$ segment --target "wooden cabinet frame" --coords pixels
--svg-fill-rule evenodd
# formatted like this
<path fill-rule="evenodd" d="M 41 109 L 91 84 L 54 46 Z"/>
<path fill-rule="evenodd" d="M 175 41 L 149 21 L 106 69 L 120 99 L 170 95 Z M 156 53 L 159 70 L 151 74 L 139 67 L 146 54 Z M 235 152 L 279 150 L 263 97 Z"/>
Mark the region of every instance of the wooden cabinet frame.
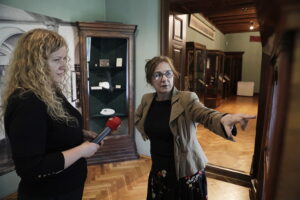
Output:
<path fill-rule="evenodd" d="M 107 137 L 105 144 L 94 157 L 88 160 L 90 164 L 101 163 L 119 161 L 123 160 L 136 159 L 137 157 L 136 147 L 134 137 L 134 93 L 135 89 L 134 82 L 134 34 L 136 29 L 136 25 L 130 25 L 118 23 L 89 22 L 78 22 L 79 36 L 80 54 L 81 76 L 81 104 L 83 119 L 83 125 L 85 129 L 90 129 L 89 122 L 90 118 L 89 109 L 90 108 L 89 101 L 89 88 L 87 79 L 88 75 L 87 56 L 87 49 L 86 47 L 87 37 L 114 38 L 121 38 L 127 40 L 127 60 L 126 89 L 126 93 L 128 105 L 128 128 L 127 132 L 121 135 L 115 136 L 112 135 Z M 102 130 L 98 130 L 99 133 Z"/>

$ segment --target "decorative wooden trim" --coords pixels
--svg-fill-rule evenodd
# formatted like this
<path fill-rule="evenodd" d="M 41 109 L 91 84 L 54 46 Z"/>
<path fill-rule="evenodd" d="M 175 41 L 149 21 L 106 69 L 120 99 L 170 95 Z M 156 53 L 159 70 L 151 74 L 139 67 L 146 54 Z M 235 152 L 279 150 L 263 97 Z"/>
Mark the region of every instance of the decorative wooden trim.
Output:
<path fill-rule="evenodd" d="M 161 24 L 160 25 L 161 29 L 161 33 L 160 37 L 161 45 L 160 51 L 161 55 L 165 55 L 167 56 L 169 52 L 169 10 L 170 4 L 169 0 L 161 0 L 161 21 L 160 19 Z"/>
<path fill-rule="evenodd" d="M 85 30 L 86 31 L 100 31 L 98 30 L 111 32 L 118 31 L 116 32 L 134 33 L 135 31 L 137 26 L 135 25 L 126 24 L 114 22 L 115 23 L 111 22 L 77 22 L 78 28 L 81 31 Z"/>
<path fill-rule="evenodd" d="M 174 26 L 173 31 L 174 29 L 173 34 L 173 39 L 178 41 L 181 42 L 183 41 L 183 31 L 182 33 L 183 20 L 175 15 L 174 14 L 174 19 L 173 17 L 174 22 L 173 24 Z"/>
<path fill-rule="evenodd" d="M 251 182 L 251 186 L 249 192 L 249 194 L 250 200 L 257 200 L 257 181 L 256 179 L 252 179 Z"/>
<path fill-rule="evenodd" d="M 214 165 L 210 164 L 209 163 L 206 167 L 206 173 L 208 177 L 231 183 L 246 187 L 250 187 L 251 185 L 251 179 L 250 175 L 247 174 L 239 171 Z"/>
<path fill-rule="evenodd" d="M 215 30 L 200 19 L 195 16 L 194 14 L 190 14 L 189 17 L 189 27 L 190 27 L 195 30 L 212 40 L 216 39 L 215 38 Z"/>

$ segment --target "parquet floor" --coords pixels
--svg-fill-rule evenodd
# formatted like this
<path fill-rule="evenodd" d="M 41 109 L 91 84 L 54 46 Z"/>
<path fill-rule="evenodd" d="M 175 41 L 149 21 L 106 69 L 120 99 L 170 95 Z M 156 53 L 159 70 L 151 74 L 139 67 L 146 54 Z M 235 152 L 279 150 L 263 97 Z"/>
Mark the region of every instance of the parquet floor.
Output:
<path fill-rule="evenodd" d="M 256 123 L 256 119 L 249 121 L 247 129 L 244 131 L 242 131 L 239 125 L 237 126 L 238 132 L 237 137 L 235 137 L 236 142 L 227 141 L 206 129 L 201 125 L 198 126 L 197 133 L 198 140 L 203 148 L 208 158 L 209 163 L 220 166 L 237 170 L 250 174 L 251 165 L 254 149 L 255 141 Z M 258 97 L 244 97 L 238 96 L 236 97 L 232 97 L 223 102 L 216 110 L 227 113 L 241 113 L 257 115 L 258 105 Z"/>
<path fill-rule="evenodd" d="M 143 157 L 137 160 L 128 161 L 97 165 L 92 165 L 88 167 L 88 175 L 83 196 L 83 200 L 146 200 L 147 183 L 148 175 L 152 161 L 148 158 Z M 253 120 L 249 125 L 248 129 L 244 132 L 239 132 L 235 143 L 229 142 L 213 134 L 206 130 L 200 125 L 198 129 L 198 138 L 206 153 L 210 161 L 210 163 L 236 169 L 243 171 L 249 171 L 251 163 L 253 151 L 255 127 L 256 120 Z M 209 178 L 208 179 L 208 192 L 210 200 L 249 200 L 249 189 L 244 187 L 221 181 Z M 257 99 L 250 97 L 236 97 L 225 102 L 217 109 L 223 112 L 236 113 L 240 112 L 252 114 L 256 114 L 257 106 Z M 13 194 L 3 200 L 16 200 L 16 194 Z"/>
<path fill-rule="evenodd" d="M 140 158 L 139 160 L 122 162 L 118 163 L 101 165 L 89 166 L 89 173 L 85 188 L 83 199 L 86 200 L 146 200 L 147 183 L 148 175 L 152 161 L 148 158 Z M 210 200 L 249 200 L 249 190 L 248 188 L 217 180 L 208 178 L 208 192 Z"/>
<path fill-rule="evenodd" d="M 150 170 L 151 164 L 150 158 L 139 158 L 141 159 L 130 161 L 120 162 L 98 165 L 88 166 L 88 175 L 85 187 L 83 198 L 85 200 L 134 200 L 145 199 L 146 195 L 148 174 Z"/>

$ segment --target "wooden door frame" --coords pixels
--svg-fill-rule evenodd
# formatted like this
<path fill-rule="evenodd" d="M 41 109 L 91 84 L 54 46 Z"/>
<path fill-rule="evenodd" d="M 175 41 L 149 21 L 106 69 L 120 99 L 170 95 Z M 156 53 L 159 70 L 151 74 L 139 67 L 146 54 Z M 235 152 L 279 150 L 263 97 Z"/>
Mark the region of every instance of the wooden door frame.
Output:
<path fill-rule="evenodd" d="M 211 164 L 208 164 L 206 168 L 207 174 L 210 177 L 220 180 L 244 186 L 250 187 L 251 183 L 251 178 L 250 174 L 244 173 L 237 170 L 222 167 Z M 170 44 L 169 40 L 170 36 L 170 19 L 169 15 L 172 14 L 172 10 L 170 2 L 170 0 L 162 0 L 160 1 L 161 9 L 161 25 L 160 23 L 161 31 L 161 46 L 160 50 L 162 55 L 170 56 L 171 52 L 170 51 Z"/>
<path fill-rule="evenodd" d="M 299 192 L 296 180 L 300 176 L 297 176 L 299 162 L 295 163 L 295 159 L 288 159 L 296 156 L 299 149 L 293 149 L 289 145 L 293 139 L 295 144 L 300 139 L 294 135 L 297 130 L 287 122 L 287 118 L 294 119 L 299 116 L 294 110 L 290 110 L 287 114 L 287 109 L 292 102 L 295 109 L 298 105 L 299 98 L 296 77 L 291 85 L 292 70 L 295 70 L 297 62 L 299 64 L 299 58 L 292 67 L 293 46 L 292 42 L 295 37 L 300 38 L 299 34 L 300 26 L 292 20 L 299 18 L 299 14 L 300 4 L 293 0 L 285 2 L 283 1 L 274 1 L 270 8 L 269 1 L 264 0 L 260 1 L 256 0 L 256 4 L 257 14 L 261 28 L 260 32 L 263 49 L 267 48 L 274 52 L 263 53 L 261 72 L 260 87 L 255 144 L 250 175 L 243 176 L 240 172 L 209 164 L 207 167 L 208 176 L 211 172 L 215 178 L 225 179 L 229 182 L 238 183 L 231 180 L 235 178 L 239 181 L 244 181 L 251 184 L 250 198 L 259 200 L 262 199 L 279 199 L 285 196 L 298 197 Z M 161 0 L 162 4 L 161 9 L 162 22 L 161 43 L 162 45 L 161 54 L 168 55 L 165 47 L 169 46 L 166 31 L 169 26 L 167 22 L 172 0 Z M 269 154 L 269 164 L 271 167 L 266 175 L 266 166 L 265 159 L 268 146 L 272 148 Z M 276 113 L 272 113 L 272 103 L 274 99 L 277 100 Z M 270 126 L 273 126 L 273 138 L 267 138 Z M 277 78 L 279 83 L 280 82 L 275 92 L 273 89 Z M 290 91 L 293 91 L 294 98 L 293 100 Z M 285 169 L 284 174 L 279 169 Z M 282 71 L 280 72 L 275 68 L 277 67 Z M 297 30 L 298 34 L 293 36 Z M 276 38 L 272 41 L 274 34 Z M 296 162 L 300 160 L 297 156 Z M 283 181 L 278 185 L 279 180 Z M 293 187 L 288 187 L 291 183 Z M 292 90 L 289 86 L 293 86 Z M 275 196 L 279 192 L 279 196 Z M 280 57 L 277 61 L 278 56 Z"/>

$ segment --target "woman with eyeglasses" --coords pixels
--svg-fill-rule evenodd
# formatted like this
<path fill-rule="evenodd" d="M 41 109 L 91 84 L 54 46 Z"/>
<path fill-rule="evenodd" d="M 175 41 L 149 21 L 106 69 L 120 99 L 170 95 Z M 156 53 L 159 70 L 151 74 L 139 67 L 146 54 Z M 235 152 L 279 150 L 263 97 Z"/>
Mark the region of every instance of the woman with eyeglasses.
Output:
<path fill-rule="evenodd" d="M 205 107 L 199 100 L 197 96 L 194 92 L 184 91 L 178 91 L 174 86 L 174 77 L 178 77 L 178 73 L 175 69 L 172 60 L 165 56 L 159 56 L 153 58 L 147 62 L 145 67 L 146 77 L 146 81 L 155 89 L 154 93 L 145 94 L 142 98 L 141 102 L 136 111 L 135 125 L 141 134 L 144 140 L 150 139 L 150 148 L 152 161 L 152 165 L 148 181 L 147 200 L 207 200 L 207 184 L 205 172 L 205 167 L 208 161 L 203 150 L 198 142 L 196 135 L 197 123 L 201 123 L 207 128 L 217 134 L 226 139 L 234 141 L 233 136 L 236 132 L 235 124 L 240 123 L 243 130 L 245 129 L 249 120 L 256 117 L 252 115 L 242 114 L 231 114 L 221 113 L 215 110 Z"/>

